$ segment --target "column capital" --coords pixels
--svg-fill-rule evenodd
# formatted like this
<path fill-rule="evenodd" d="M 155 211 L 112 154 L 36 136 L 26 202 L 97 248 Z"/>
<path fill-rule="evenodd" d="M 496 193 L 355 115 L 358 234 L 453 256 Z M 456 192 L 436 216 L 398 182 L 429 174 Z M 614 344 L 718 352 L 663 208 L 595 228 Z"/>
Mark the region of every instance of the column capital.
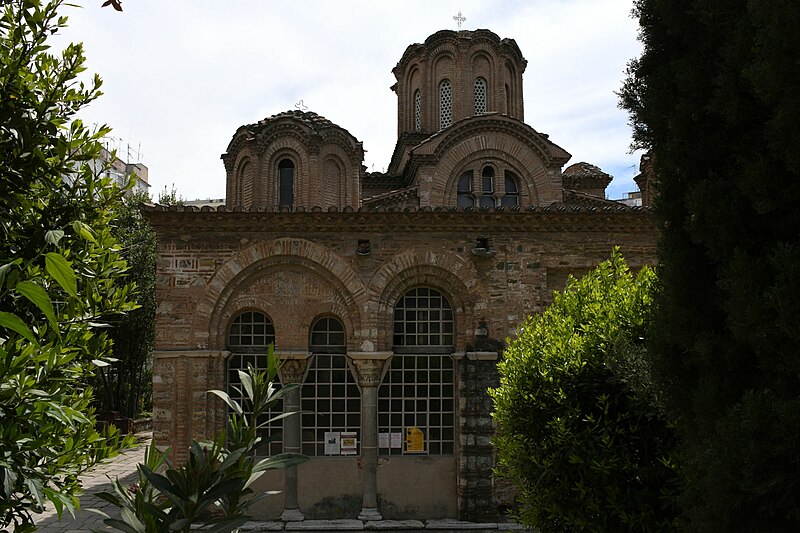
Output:
<path fill-rule="evenodd" d="M 352 358 L 358 378 L 358 382 L 361 387 L 373 387 L 377 388 L 380 384 L 382 380 L 383 374 L 388 358 L 375 358 L 371 359 L 361 358 Z"/>
<path fill-rule="evenodd" d="M 293 383 L 302 384 L 305 378 L 306 373 L 308 369 L 309 357 L 300 358 L 282 359 L 281 358 L 278 369 L 278 373 L 281 379 L 282 383 L 286 384 Z"/>

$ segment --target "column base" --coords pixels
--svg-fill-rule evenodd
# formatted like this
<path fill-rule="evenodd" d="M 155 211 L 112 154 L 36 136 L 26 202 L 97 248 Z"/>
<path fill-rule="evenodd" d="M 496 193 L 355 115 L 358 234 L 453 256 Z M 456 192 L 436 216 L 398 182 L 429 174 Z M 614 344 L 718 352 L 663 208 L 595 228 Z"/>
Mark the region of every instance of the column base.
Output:
<path fill-rule="evenodd" d="M 377 508 L 373 508 L 363 507 L 357 518 L 360 520 L 367 521 L 371 521 L 382 520 L 382 515 L 379 513 Z"/>
<path fill-rule="evenodd" d="M 295 522 L 304 520 L 304 516 L 302 512 L 298 509 L 285 509 L 281 515 L 280 520 L 287 522 Z"/>

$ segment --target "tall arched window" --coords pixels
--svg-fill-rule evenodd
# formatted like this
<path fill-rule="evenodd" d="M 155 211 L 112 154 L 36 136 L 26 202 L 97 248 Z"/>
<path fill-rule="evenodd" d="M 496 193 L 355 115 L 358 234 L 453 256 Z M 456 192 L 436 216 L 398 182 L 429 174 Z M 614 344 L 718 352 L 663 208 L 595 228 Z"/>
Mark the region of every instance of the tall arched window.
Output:
<path fill-rule="evenodd" d="M 421 93 L 418 88 L 414 93 L 414 127 L 415 131 L 421 131 Z"/>
<path fill-rule="evenodd" d="M 294 181 L 295 167 L 293 162 L 288 158 L 280 161 L 278 165 L 279 185 L 279 197 L 278 206 L 293 206 L 294 202 Z"/>
<path fill-rule="evenodd" d="M 250 170 L 250 164 L 248 160 L 244 160 L 241 164 L 239 170 L 239 177 L 238 182 L 241 193 L 241 206 L 248 207 L 252 205 L 253 197 L 253 187 L 252 178 Z"/>
<path fill-rule="evenodd" d="M 474 88 L 474 111 L 475 115 L 485 114 L 487 111 L 487 84 L 485 79 L 479 77 L 475 79 Z"/>
<path fill-rule="evenodd" d="M 518 179 L 514 173 L 506 169 L 504 176 L 505 193 L 501 200 L 501 205 L 508 207 L 514 207 L 519 205 Z"/>
<path fill-rule="evenodd" d="M 310 334 L 310 350 L 314 356 L 301 391 L 302 419 L 302 452 L 311 456 L 325 456 L 325 432 L 360 432 L 360 420 L 361 402 L 359 389 L 348 367 L 346 355 L 346 338 L 344 326 L 339 320 L 333 317 L 322 317 L 313 324 Z"/>
<path fill-rule="evenodd" d="M 472 189 L 472 185 L 473 175 L 472 171 L 466 171 L 459 179 L 457 187 L 457 205 L 460 207 L 471 207 L 475 205 L 475 201 Z"/>
<path fill-rule="evenodd" d="M 238 371 L 242 370 L 246 372 L 249 366 L 262 371 L 267 370 L 268 366 L 267 352 L 269 344 L 275 344 L 275 334 L 272 322 L 265 314 L 257 311 L 247 311 L 237 315 L 229 327 L 226 346 L 231 353 L 227 361 L 227 392 L 236 401 L 241 403 L 244 397 Z M 282 452 L 282 422 L 279 421 L 268 425 L 259 431 L 262 438 L 263 453 L 271 455 Z M 275 405 L 259 424 L 264 423 L 269 418 L 278 414 L 282 411 L 282 405 Z"/>
<path fill-rule="evenodd" d="M 483 168 L 481 175 L 481 187 L 482 187 L 479 207 L 495 207 L 497 204 L 494 194 L 495 190 L 494 183 L 495 171 L 494 167 L 488 165 Z"/>
<path fill-rule="evenodd" d="M 434 288 L 420 287 L 409 290 L 397 303 L 394 313 L 394 355 L 389 369 L 379 389 L 378 409 L 379 453 L 389 455 L 427 454 L 432 455 L 452 454 L 454 450 L 454 378 L 453 361 L 449 355 L 454 348 L 454 323 L 452 310 L 446 297 Z M 392 444 L 392 434 L 401 434 L 402 444 L 398 447 Z M 421 441 L 412 437 L 422 432 Z"/>
<path fill-rule="evenodd" d="M 511 99 L 510 88 L 508 84 L 504 84 L 505 102 L 505 112 L 507 115 L 511 115 Z"/>
<path fill-rule="evenodd" d="M 447 79 L 445 79 L 440 82 L 439 89 L 439 114 L 440 120 L 439 129 L 443 129 L 451 125 L 453 120 L 452 105 L 452 89 L 451 82 Z"/>

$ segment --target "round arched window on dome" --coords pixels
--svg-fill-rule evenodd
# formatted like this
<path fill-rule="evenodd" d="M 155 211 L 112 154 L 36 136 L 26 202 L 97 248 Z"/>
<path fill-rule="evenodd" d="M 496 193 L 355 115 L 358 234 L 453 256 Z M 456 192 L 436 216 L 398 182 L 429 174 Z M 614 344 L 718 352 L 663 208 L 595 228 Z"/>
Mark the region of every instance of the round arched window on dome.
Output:
<path fill-rule="evenodd" d="M 414 93 L 414 127 L 415 131 L 421 131 L 421 93 L 418 88 Z"/>
<path fill-rule="evenodd" d="M 279 197 L 278 206 L 293 206 L 294 202 L 294 182 L 295 166 L 292 160 L 287 158 L 280 161 L 278 165 L 279 187 Z"/>
<path fill-rule="evenodd" d="M 474 88 L 474 111 L 475 115 L 485 114 L 487 111 L 487 102 L 488 98 L 487 93 L 487 84 L 485 79 L 479 77 L 475 79 Z"/>
<path fill-rule="evenodd" d="M 448 127 L 453 123 L 452 102 L 452 88 L 450 80 L 445 79 L 440 82 L 439 89 L 439 97 L 440 123 L 439 128 L 440 130 Z"/>

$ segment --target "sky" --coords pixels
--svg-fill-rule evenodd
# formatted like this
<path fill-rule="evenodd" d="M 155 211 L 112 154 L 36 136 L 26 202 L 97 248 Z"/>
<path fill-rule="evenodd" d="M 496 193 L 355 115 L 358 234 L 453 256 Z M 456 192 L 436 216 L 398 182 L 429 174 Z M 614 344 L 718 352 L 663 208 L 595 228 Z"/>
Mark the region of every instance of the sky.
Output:
<path fill-rule="evenodd" d="M 524 76 L 525 122 L 573 155 L 568 165 L 586 160 L 615 177 L 606 194 L 617 199 L 636 189 L 632 179 L 637 172 L 640 153 L 630 151 L 631 133 L 626 112 L 619 109 L 617 96 L 629 61 L 641 53 L 636 21 L 631 17 L 632 0 L 250 0 L 123 0 L 124 13 L 101 7 L 102 0 L 82 0 L 83 8 L 63 8 L 70 24 L 55 43 L 84 42 L 88 72 L 100 74 L 104 95 L 80 113 L 82 119 L 89 124 L 109 124 L 120 158 L 147 165 L 153 198 L 166 187 L 188 200 L 225 197 L 225 172 L 220 157 L 238 127 L 293 108 L 302 100 L 304 106 L 343 127 L 363 143 L 366 153 L 364 163 L 369 171 L 383 171 L 387 167 L 396 141 L 397 99 L 390 87 L 396 82 L 391 72 L 409 44 L 421 42 L 440 29 L 459 29 L 454 18 L 460 11 L 466 19 L 462 29 L 488 28 L 503 38 L 514 38 L 528 62 Z"/>

